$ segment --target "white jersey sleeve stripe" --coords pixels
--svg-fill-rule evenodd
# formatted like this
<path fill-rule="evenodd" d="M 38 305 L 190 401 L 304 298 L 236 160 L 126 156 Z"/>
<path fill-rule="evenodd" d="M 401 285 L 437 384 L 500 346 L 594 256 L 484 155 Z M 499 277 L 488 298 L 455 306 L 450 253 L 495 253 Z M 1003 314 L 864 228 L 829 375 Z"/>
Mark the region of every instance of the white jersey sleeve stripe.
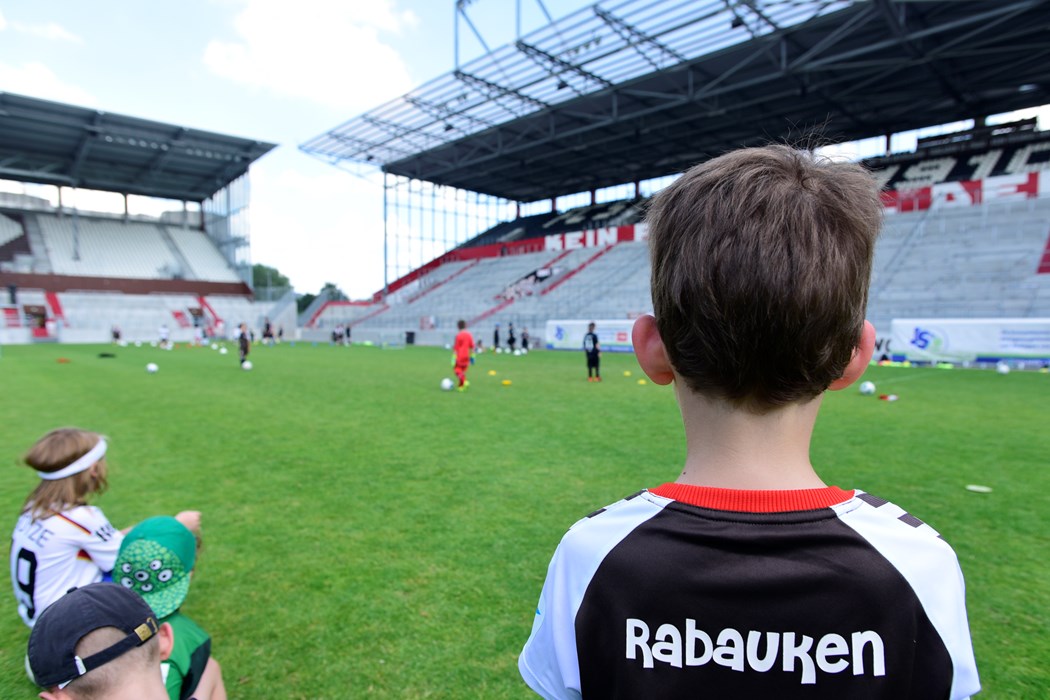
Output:
<path fill-rule="evenodd" d="M 969 630 L 965 605 L 964 584 L 955 553 L 949 545 L 941 539 L 935 530 L 892 503 L 866 498 L 858 491 L 858 497 L 835 507 L 842 521 L 866 540 L 901 573 L 911 586 L 931 622 L 939 633 L 953 663 L 952 700 L 961 700 L 978 692 L 980 687 Z M 954 571 L 958 584 L 950 586 L 939 585 L 948 571 Z M 927 534 L 926 546 L 916 546 L 915 532 Z"/>
<path fill-rule="evenodd" d="M 589 528 L 590 517 L 580 520 L 566 533 L 552 558 L 538 604 L 531 634 L 519 658 L 519 670 L 526 683 L 540 696 L 549 700 L 579 700 L 581 687 L 574 621 L 587 589 L 596 571 L 610 551 L 641 524 L 657 514 L 671 501 L 645 491 L 601 510 L 602 527 Z"/>

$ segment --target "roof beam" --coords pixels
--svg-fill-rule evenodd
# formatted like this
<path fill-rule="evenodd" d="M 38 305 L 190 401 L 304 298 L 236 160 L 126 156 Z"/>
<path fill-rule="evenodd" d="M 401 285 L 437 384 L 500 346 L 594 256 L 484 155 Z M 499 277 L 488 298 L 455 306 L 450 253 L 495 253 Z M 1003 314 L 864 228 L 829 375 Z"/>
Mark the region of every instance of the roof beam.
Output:
<path fill-rule="evenodd" d="M 561 78 L 562 74 L 568 72 L 579 76 L 601 88 L 607 88 L 612 87 L 612 83 L 607 80 L 587 71 L 575 64 L 552 55 L 526 42 L 520 40 L 515 43 L 516 48 L 538 64 L 548 69 L 552 77 L 559 79 L 559 86 L 563 83 L 580 96 L 585 93 Z"/>
<path fill-rule="evenodd" d="M 476 127 L 484 129 L 494 126 L 492 122 L 476 117 L 463 110 L 451 110 L 446 107 L 436 105 L 417 97 L 409 95 L 403 99 L 439 121 L 443 121 L 447 127 L 451 127 L 451 122 L 455 119 L 461 119 Z M 452 129 L 446 127 L 446 132 Z"/>
<path fill-rule="evenodd" d="M 596 4 L 593 8 L 595 14 L 605 22 L 631 46 L 657 71 L 663 68 L 639 47 L 639 43 L 649 44 L 674 59 L 676 63 L 681 63 L 687 60 L 685 56 L 663 44 L 655 38 L 645 33 Z"/>
<path fill-rule="evenodd" d="M 524 94 L 517 90 L 494 83 L 464 71 L 455 71 L 453 75 L 456 79 L 482 91 L 488 98 L 495 99 L 502 97 L 511 97 L 522 103 L 538 109 L 550 108 L 548 104 L 542 101 Z M 508 109 L 515 117 L 523 116 Z"/>
<path fill-rule="evenodd" d="M 925 56 L 923 50 L 918 47 L 911 33 L 905 31 L 902 19 L 907 10 L 907 5 L 902 3 L 891 3 L 891 0 L 874 0 L 876 6 L 882 14 L 892 34 L 896 37 L 907 52 L 916 60 L 923 60 Z M 924 60 L 923 64 L 927 70 L 934 78 L 953 98 L 962 104 L 967 104 L 970 99 L 959 90 L 957 85 L 940 71 L 937 67 L 930 62 Z M 901 19 L 892 9 L 894 4 L 900 9 Z"/>

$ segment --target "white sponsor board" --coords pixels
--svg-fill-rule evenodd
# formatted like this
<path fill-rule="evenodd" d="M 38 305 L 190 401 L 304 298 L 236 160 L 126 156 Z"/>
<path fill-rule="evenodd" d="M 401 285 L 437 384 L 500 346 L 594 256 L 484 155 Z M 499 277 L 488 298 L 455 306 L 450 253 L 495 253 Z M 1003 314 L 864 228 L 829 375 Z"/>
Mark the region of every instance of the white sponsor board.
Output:
<path fill-rule="evenodd" d="M 895 359 L 956 362 L 993 361 L 1001 358 L 1050 359 L 1050 319 L 1039 319 L 895 319 L 892 323 L 892 346 Z"/>
<path fill-rule="evenodd" d="M 553 349 L 582 351 L 583 341 L 589 323 L 595 323 L 595 332 L 598 336 L 601 351 L 615 352 L 633 352 L 631 336 L 634 320 L 623 319 L 619 320 L 548 320 L 546 324 L 546 348 Z"/>

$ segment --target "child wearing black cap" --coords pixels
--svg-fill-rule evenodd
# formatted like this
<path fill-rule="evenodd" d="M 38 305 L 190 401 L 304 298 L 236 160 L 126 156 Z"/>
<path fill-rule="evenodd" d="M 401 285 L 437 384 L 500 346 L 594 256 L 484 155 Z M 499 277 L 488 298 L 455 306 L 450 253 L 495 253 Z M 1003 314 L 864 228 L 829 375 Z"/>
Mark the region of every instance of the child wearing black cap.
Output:
<path fill-rule="evenodd" d="M 28 643 L 27 662 L 35 682 L 46 690 L 39 695 L 45 700 L 84 700 L 97 697 L 109 700 L 167 700 L 160 672 L 160 658 L 170 652 L 171 642 L 171 626 L 160 624 L 148 605 L 134 593 L 111 583 L 96 583 L 72 590 L 42 612 L 37 619 Z"/>

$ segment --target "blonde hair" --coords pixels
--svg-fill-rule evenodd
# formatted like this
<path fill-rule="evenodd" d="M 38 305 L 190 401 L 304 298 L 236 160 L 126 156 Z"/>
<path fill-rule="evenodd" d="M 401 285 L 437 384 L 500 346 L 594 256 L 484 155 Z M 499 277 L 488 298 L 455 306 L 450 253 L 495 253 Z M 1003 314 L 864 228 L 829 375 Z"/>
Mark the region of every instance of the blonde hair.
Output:
<path fill-rule="evenodd" d="M 42 480 L 26 499 L 23 506 L 23 512 L 30 511 L 34 520 L 41 519 L 79 505 L 84 505 L 89 494 L 103 492 L 107 486 L 105 457 L 96 462 L 95 467 L 58 480 Z M 104 437 L 98 433 L 76 428 L 58 428 L 47 433 L 34 444 L 23 458 L 24 463 L 36 471 L 48 473 L 59 471 L 90 451 Z"/>

